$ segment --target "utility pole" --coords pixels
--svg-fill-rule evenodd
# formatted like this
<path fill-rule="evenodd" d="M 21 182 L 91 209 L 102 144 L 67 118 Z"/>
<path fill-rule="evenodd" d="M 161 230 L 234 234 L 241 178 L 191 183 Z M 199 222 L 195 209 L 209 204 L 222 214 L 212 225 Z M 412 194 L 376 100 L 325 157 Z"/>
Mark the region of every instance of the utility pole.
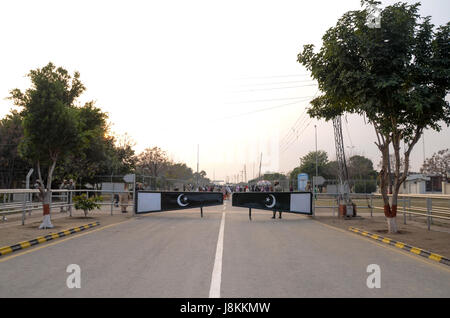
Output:
<path fill-rule="evenodd" d="M 261 176 L 261 171 L 262 157 L 262 152 L 261 154 L 260 160 L 259 173 L 259 177 L 258 178 L 262 177 Z"/>
<path fill-rule="evenodd" d="M 315 149 L 316 155 L 315 153 L 316 157 L 316 177 L 318 177 L 318 157 L 317 140 L 317 127 L 318 126 L 314 125 L 315 129 Z"/>
<path fill-rule="evenodd" d="M 424 164 L 426 159 L 425 156 L 425 138 L 424 131 L 422 135 L 423 145 L 423 162 Z"/>
<path fill-rule="evenodd" d="M 244 163 L 244 182 L 247 182 L 246 170 L 246 166 Z"/>
<path fill-rule="evenodd" d="M 199 185 L 199 145 L 198 143 L 197 152 L 197 188 Z"/>

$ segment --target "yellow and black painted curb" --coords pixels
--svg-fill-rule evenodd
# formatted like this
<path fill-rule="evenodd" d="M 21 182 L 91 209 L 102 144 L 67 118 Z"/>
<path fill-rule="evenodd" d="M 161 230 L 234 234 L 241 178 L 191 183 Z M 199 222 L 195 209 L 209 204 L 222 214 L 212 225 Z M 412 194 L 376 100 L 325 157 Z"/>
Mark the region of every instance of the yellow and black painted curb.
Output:
<path fill-rule="evenodd" d="M 41 236 L 31 240 L 27 241 L 20 242 L 16 244 L 9 246 L 0 247 L 0 256 L 1 256 L 29 247 L 52 240 L 57 238 L 66 236 L 100 225 L 100 222 L 96 221 L 98 222 L 91 223 L 77 227 L 66 230 L 56 233 L 49 234 L 45 236 Z"/>
<path fill-rule="evenodd" d="M 440 263 L 450 266 L 450 259 L 440 255 L 421 249 L 416 247 L 410 246 L 404 243 L 400 242 L 374 234 L 353 227 L 349 227 L 349 230 L 360 235 L 382 242 L 393 246 L 421 256 Z"/>

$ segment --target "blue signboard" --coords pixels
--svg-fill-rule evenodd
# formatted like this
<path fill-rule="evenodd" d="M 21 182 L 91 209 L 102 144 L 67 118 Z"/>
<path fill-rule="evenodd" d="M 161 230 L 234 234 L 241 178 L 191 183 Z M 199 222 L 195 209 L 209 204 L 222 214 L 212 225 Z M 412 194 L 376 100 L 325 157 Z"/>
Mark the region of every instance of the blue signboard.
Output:
<path fill-rule="evenodd" d="M 298 191 L 306 191 L 306 187 L 308 182 L 308 174 L 304 173 L 300 173 L 299 175 L 298 173 Z"/>

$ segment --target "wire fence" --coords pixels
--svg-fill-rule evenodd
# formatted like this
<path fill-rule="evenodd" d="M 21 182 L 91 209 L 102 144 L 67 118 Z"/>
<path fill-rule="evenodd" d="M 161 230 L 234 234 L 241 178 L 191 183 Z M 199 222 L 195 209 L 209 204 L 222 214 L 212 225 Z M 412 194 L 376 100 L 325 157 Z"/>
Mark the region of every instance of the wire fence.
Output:
<path fill-rule="evenodd" d="M 92 185 L 87 184 L 85 189 L 53 189 L 51 197 L 51 208 L 66 212 L 71 215 L 74 208 L 73 197 L 85 193 L 87 197 L 94 196 L 101 196 L 99 204 L 110 211 L 111 216 L 118 207 L 122 210 L 130 207 L 134 208 L 134 199 L 136 190 L 169 191 L 198 191 L 198 186 L 208 186 L 208 183 L 203 181 L 197 184 L 195 180 L 175 179 L 142 175 L 136 175 L 133 182 L 126 182 L 123 175 L 111 175 L 107 176 L 96 176 L 98 182 Z M 418 219 L 425 219 L 429 229 L 434 224 L 435 220 L 441 220 L 447 224 L 450 220 L 450 195 L 426 194 L 399 194 L 397 213 L 403 216 L 403 221 L 406 225 L 408 220 Z M 27 217 L 31 216 L 33 211 L 43 211 L 38 189 L 0 189 L 0 220 L 6 221 L 8 215 L 17 214 L 22 214 L 22 224 L 24 224 Z M 323 211 L 334 216 L 338 215 L 339 207 L 338 180 L 327 180 L 324 184 L 317 186 L 314 192 L 314 211 Z M 357 210 L 372 216 L 383 213 L 384 207 L 381 195 L 376 193 L 351 193 L 350 196 Z M 352 180 L 351 184 L 354 192 L 359 184 L 361 191 L 376 188 L 376 180 Z M 279 180 L 284 191 L 298 191 L 297 180 L 286 180 Z M 216 189 L 208 187 L 209 190 Z"/>
<path fill-rule="evenodd" d="M 444 223 L 440 225 L 450 225 L 450 195 L 426 194 L 398 194 L 397 216 L 402 216 L 404 224 L 407 224 L 407 220 L 425 219 L 429 230 L 437 219 Z M 381 194 L 376 193 L 362 194 L 351 193 L 350 197 L 357 211 L 367 213 L 372 217 L 375 215 L 384 215 L 384 203 Z M 339 207 L 339 194 L 335 193 L 314 193 L 314 204 L 315 210 L 326 209 L 327 213 L 331 208 L 332 216 L 338 215 Z"/>

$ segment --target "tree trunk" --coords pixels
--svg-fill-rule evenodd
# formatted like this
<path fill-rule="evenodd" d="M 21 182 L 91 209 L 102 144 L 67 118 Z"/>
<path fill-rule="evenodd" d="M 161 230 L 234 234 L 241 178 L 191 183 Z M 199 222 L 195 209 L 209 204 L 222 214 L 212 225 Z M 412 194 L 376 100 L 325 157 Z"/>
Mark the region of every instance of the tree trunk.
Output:
<path fill-rule="evenodd" d="M 39 227 L 40 229 L 53 228 L 50 217 L 50 207 L 51 195 L 51 191 L 46 191 L 43 198 L 43 221 Z"/>
<path fill-rule="evenodd" d="M 47 187 L 45 187 L 42 179 L 40 167 L 40 163 L 38 160 L 37 164 L 39 189 L 41 196 L 43 204 L 43 221 L 39 227 L 40 229 L 53 228 L 50 217 L 50 208 L 52 192 L 51 191 L 51 184 L 53 172 L 55 168 L 56 162 L 56 158 L 54 158 L 52 164 L 49 168 L 47 180 Z"/>

